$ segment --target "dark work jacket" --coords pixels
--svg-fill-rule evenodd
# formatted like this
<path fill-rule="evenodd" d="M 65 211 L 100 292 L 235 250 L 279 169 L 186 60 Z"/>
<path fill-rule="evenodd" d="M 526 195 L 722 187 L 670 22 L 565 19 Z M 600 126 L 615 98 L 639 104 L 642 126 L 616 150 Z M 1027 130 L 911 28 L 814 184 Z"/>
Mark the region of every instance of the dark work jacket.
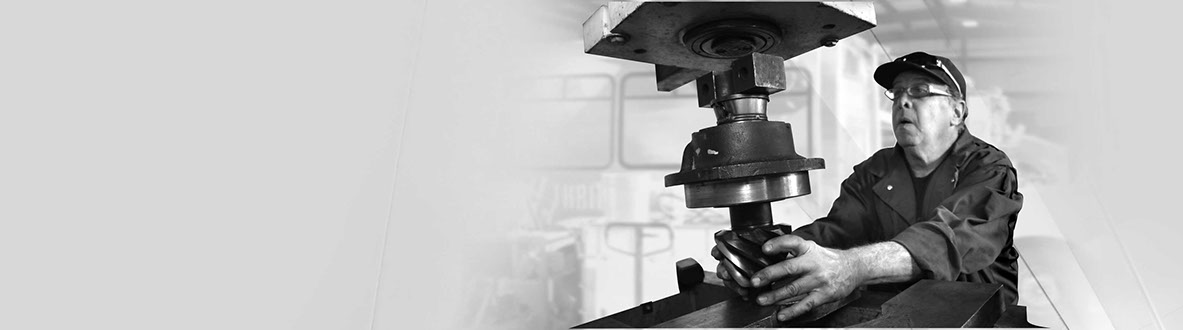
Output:
<path fill-rule="evenodd" d="M 1017 173 L 1011 162 L 1002 151 L 963 131 L 937 169 L 932 172 L 922 204 L 922 212 L 918 215 L 912 176 L 900 146 L 880 150 L 867 160 L 855 166 L 853 174 L 845 180 L 828 216 L 795 230 L 793 234 L 827 247 L 844 249 L 889 240 L 903 245 L 910 253 L 925 279 L 949 280 L 1003 284 L 1003 303 L 1014 304 L 1017 299 L 1017 251 L 1013 246 L 1013 233 L 1024 196 L 1017 191 Z"/>

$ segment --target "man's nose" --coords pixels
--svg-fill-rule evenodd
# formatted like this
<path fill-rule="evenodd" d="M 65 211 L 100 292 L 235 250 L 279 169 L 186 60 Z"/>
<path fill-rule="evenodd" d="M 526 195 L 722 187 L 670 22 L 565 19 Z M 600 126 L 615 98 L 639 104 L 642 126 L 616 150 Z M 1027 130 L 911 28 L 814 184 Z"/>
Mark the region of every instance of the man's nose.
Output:
<path fill-rule="evenodd" d="M 906 95 L 899 95 L 893 103 L 893 111 L 901 111 L 907 109 L 911 109 L 913 105 L 911 98 Z"/>

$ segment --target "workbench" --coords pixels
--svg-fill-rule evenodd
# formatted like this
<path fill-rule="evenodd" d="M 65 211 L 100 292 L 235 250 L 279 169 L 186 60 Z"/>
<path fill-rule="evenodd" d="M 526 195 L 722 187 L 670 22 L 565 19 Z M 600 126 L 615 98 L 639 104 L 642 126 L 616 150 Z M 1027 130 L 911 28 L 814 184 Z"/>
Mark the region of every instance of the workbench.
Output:
<path fill-rule="evenodd" d="M 761 306 L 729 290 L 712 272 L 705 272 L 694 262 L 696 270 L 679 264 L 678 271 L 680 293 L 579 325 L 574 328 L 701 328 L 796 327 L 819 328 L 839 327 L 912 328 L 999 327 L 1034 327 L 1026 321 L 1026 310 L 1024 306 L 1004 305 L 1001 296 L 1001 284 L 992 284 L 930 280 L 921 280 L 898 292 L 879 291 L 860 289 L 840 306 L 821 306 L 797 319 L 784 322 L 777 321 L 774 316 L 779 306 Z M 828 312 L 821 316 L 818 310 Z"/>

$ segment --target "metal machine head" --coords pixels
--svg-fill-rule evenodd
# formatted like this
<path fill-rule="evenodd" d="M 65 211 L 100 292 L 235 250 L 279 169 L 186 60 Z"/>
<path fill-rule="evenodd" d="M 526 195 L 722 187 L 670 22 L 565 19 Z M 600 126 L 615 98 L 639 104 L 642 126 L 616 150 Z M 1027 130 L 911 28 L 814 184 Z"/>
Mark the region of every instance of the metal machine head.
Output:
<path fill-rule="evenodd" d="M 875 26 L 874 8 L 872 2 L 799 2 L 777 1 L 743 2 L 706 2 L 672 1 L 636 2 L 613 1 L 603 6 L 583 23 L 584 49 L 586 53 L 658 65 L 658 86 L 661 91 L 670 91 L 708 73 L 728 70 L 735 59 L 754 53 L 761 53 L 788 59 L 823 46 L 832 46 L 840 40 Z"/>

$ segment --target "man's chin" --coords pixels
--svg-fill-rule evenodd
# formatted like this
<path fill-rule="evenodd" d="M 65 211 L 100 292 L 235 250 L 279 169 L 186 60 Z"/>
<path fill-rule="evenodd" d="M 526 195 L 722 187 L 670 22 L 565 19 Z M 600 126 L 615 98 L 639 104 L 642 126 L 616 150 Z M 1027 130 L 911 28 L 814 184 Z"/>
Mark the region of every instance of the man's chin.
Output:
<path fill-rule="evenodd" d="M 919 145 L 919 139 L 914 136 L 901 136 L 900 134 L 896 134 L 897 144 L 902 147 L 911 147 Z"/>

